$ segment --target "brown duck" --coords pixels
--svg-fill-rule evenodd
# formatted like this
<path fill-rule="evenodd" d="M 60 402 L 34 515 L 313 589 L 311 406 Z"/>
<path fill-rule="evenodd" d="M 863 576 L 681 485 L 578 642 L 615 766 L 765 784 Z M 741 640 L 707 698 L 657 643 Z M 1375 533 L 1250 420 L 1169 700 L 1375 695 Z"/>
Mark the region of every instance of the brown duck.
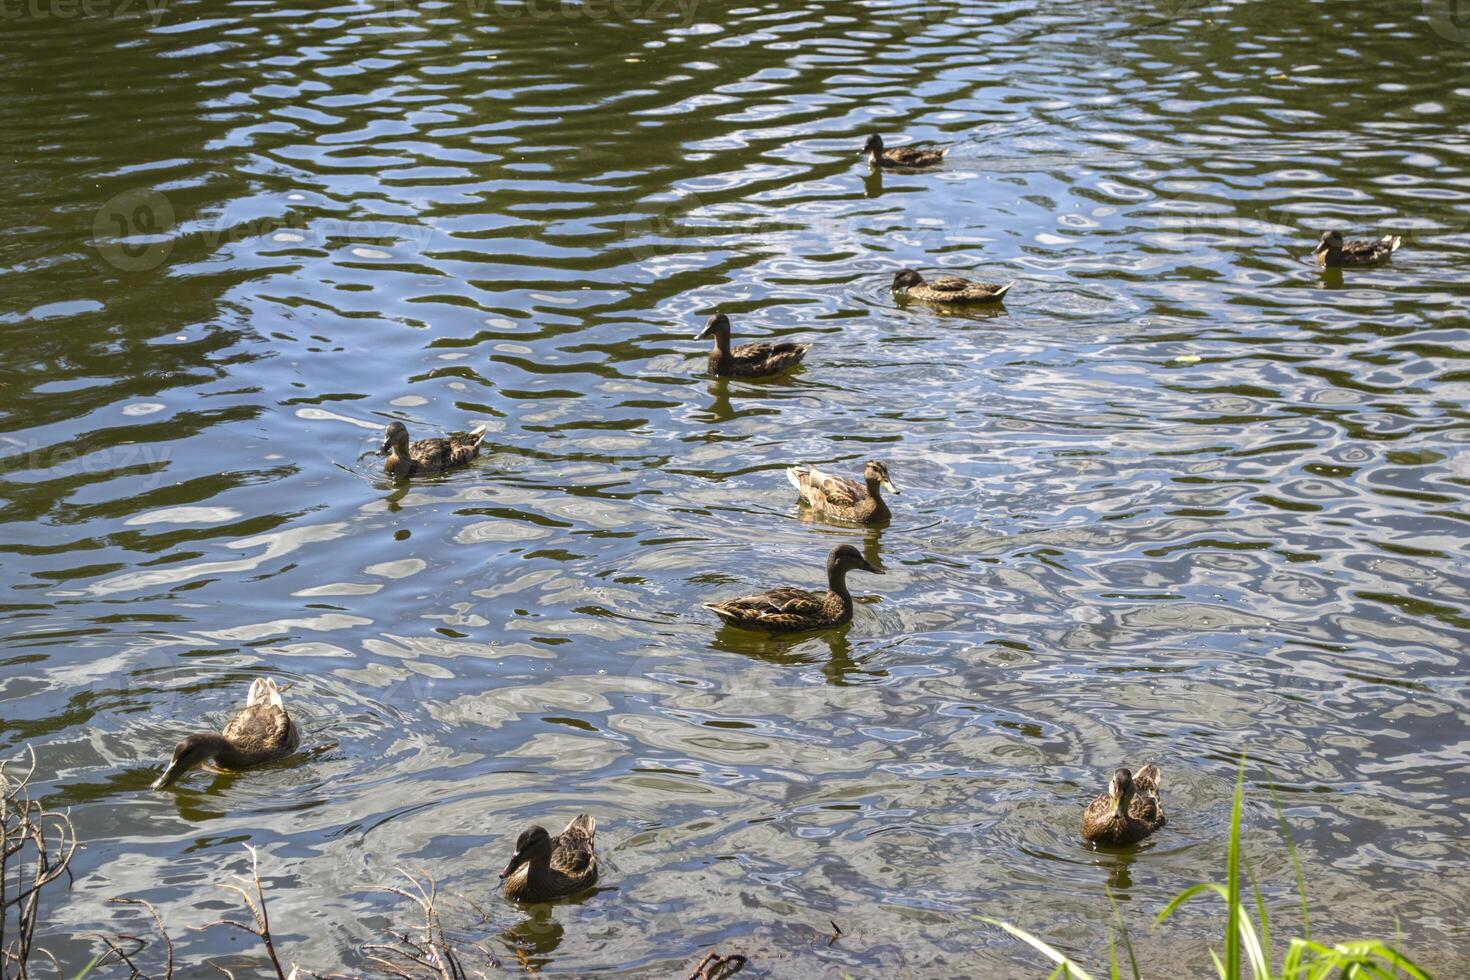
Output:
<path fill-rule="evenodd" d="M 380 452 L 387 456 L 383 469 L 392 479 L 399 480 L 418 475 L 426 475 L 464 466 L 477 457 L 487 427 L 481 426 L 468 433 L 454 433 L 444 438 L 430 438 L 410 443 L 408 431 L 402 422 L 394 421 L 387 426 Z"/>
<path fill-rule="evenodd" d="M 936 304 L 963 305 L 993 302 L 1001 300 L 1014 283 L 994 284 L 952 276 L 940 276 L 928 281 L 914 269 L 902 269 L 895 274 L 891 290 L 902 299 L 912 299 Z"/>
<path fill-rule="evenodd" d="M 1160 770 L 1150 763 L 1141 768 L 1135 777 L 1127 768 L 1119 769 L 1114 773 L 1107 793 L 1098 796 L 1086 809 L 1082 823 L 1082 838 L 1095 845 L 1122 846 L 1137 843 L 1165 824 L 1165 814 L 1159 795 Z"/>
<path fill-rule="evenodd" d="M 571 820 L 562 833 L 553 839 L 542 826 L 532 826 L 518 837 L 515 854 L 500 874 L 506 898 L 517 902 L 547 902 L 572 896 L 593 886 L 598 878 L 597 860 L 594 851 L 595 819 L 587 814 L 580 814 Z"/>
<path fill-rule="evenodd" d="M 875 169 L 917 169 L 931 167 L 940 163 L 947 152 L 947 148 L 904 146 L 886 149 L 880 135 L 875 133 L 869 136 L 861 153 L 867 156 L 870 166 Z"/>
<path fill-rule="evenodd" d="M 175 782 L 186 772 L 211 760 L 227 769 L 242 769 L 287 757 L 299 747 L 299 731 L 284 708 L 280 692 L 273 678 L 256 678 L 249 689 L 246 707 L 231 719 L 221 734 L 205 733 L 188 736 L 178 743 L 166 768 L 151 786 L 157 791 Z"/>
<path fill-rule="evenodd" d="M 1313 252 L 1319 265 L 1330 268 L 1374 266 L 1388 261 L 1401 244 L 1401 236 L 1386 235 L 1377 240 L 1353 240 L 1345 241 L 1340 231 L 1327 231 L 1322 234 L 1318 245 Z"/>
<path fill-rule="evenodd" d="M 827 560 L 828 592 L 817 594 L 795 587 L 779 587 L 757 594 L 704 605 L 729 625 L 772 633 L 790 633 L 841 626 L 852 620 L 853 602 L 845 581 L 848 570 L 859 569 L 875 574 L 884 574 L 883 570 L 872 565 L 853 546 L 844 544 L 832 549 Z"/>
<path fill-rule="evenodd" d="M 710 318 L 703 330 L 695 339 L 714 338 L 715 346 L 709 357 L 708 370 L 711 376 L 755 377 L 773 375 L 798 364 L 805 356 L 812 345 L 805 343 L 776 343 L 762 342 L 746 344 L 730 348 L 730 320 L 724 313 L 717 313 Z"/>
<path fill-rule="evenodd" d="M 830 517 L 857 523 L 872 524 L 885 522 L 891 519 L 891 511 L 881 495 L 880 488 L 885 488 L 893 494 L 901 493 L 891 481 L 885 463 L 878 460 L 869 460 L 865 465 L 862 483 L 848 478 L 829 475 L 813 467 L 789 467 L 786 471 L 787 478 L 796 489 L 801 502 Z"/>

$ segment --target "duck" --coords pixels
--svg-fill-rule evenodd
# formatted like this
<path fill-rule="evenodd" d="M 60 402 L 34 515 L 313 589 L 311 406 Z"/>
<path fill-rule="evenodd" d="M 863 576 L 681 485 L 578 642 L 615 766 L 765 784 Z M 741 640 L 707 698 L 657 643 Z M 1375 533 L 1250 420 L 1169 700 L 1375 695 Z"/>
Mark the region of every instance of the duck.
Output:
<path fill-rule="evenodd" d="M 410 443 L 407 427 L 401 421 L 394 421 L 387 426 L 379 453 L 388 456 L 383 467 L 385 473 L 398 481 L 412 476 L 434 474 L 466 465 L 478 456 L 479 448 L 489 427 L 482 425 L 468 433 L 453 433 L 446 437 L 425 439 Z"/>
<path fill-rule="evenodd" d="M 300 744 L 299 730 L 284 707 L 280 691 L 273 678 L 255 678 L 248 690 L 246 707 L 233 717 L 220 734 L 204 733 L 187 736 L 178 743 L 166 768 L 151 786 L 156 791 L 175 783 L 184 773 L 211 760 L 227 769 L 243 769 L 288 757 Z"/>
<path fill-rule="evenodd" d="M 827 560 L 828 591 L 822 595 L 793 587 L 779 587 L 761 593 L 703 605 L 727 624 L 746 629 L 780 634 L 838 627 L 850 622 L 853 614 L 853 601 L 846 584 L 847 571 L 858 569 L 881 575 L 884 571 L 868 562 L 855 547 L 845 544 L 832 548 Z"/>
<path fill-rule="evenodd" d="M 874 459 L 865 464 L 862 483 L 848 478 L 829 475 L 813 467 L 792 466 L 786 469 L 787 478 L 797 491 L 801 502 L 831 517 L 855 523 L 870 524 L 882 523 L 891 519 L 891 511 L 881 495 L 880 487 L 896 495 L 900 493 L 889 477 L 885 462 Z"/>
<path fill-rule="evenodd" d="M 955 276 L 940 276 L 928 281 L 914 269 L 902 269 L 895 273 L 891 290 L 902 299 L 913 299 L 931 303 L 953 305 L 986 303 L 1000 301 L 1013 285 L 1013 281 L 997 284 L 978 281 Z"/>
<path fill-rule="evenodd" d="M 1093 845 L 1124 846 L 1139 842 L 1165 825 L 1165 813 L 1159 794 L 1160 772 L 1157 766 L 1150 764 L 1142 767 L 1135 776 L 1127 767 L 1116 770 L 1110 782 L 1108 791 L 1093 800 L 1084 813 L 1082 824 L 1082 837 Z"/>
<path fill-rule="evenodd" d="M 736 377 L 757 377 L 777 374 L 800 363 L 812 345 L 807 343 L 779 343 L 759 342 L 730 347 L 730 320 L 724 313 L 715 313 L 707 322 L 705 327 L 694 339 L 714 338 L 715 346 L 709 357 L 708 371 L 711 376 Z"/>
<path fill-rule="evenodd" d="M 1385 235 L 1376 240 L 1353 240 L 1345 241 L 1341 232 L 1334 230 L 1323 232 L 1313 253 L 1318 265 L 1329 268 L 1374 266 L 1389 260 L 1394 252 L 1402 245 L 1401 236 Z"/>
<path fill-rule="evenodd" d="M 586 813 L 575 816 L 558 837 L 552 838 L 544 827 L 535 825 L 522 832 L 517 839 L 515 853 L 500 875 L 506 899 L 518 902 L 547 902 L 575 895 L 593 886 L 598 878 L 598 866 L 593 843 L 596 828 L 594 818 Z"/>
<path fill-rule="evenodd" d="M 905 146 L 885 149 L 881 135 L 874 133 L 868 137 L 861 153 L 867 156 L 870 166 L 874 169 L 915 169 L 931 167 L 940 163 L 948 151 L 947 148 Z"/>

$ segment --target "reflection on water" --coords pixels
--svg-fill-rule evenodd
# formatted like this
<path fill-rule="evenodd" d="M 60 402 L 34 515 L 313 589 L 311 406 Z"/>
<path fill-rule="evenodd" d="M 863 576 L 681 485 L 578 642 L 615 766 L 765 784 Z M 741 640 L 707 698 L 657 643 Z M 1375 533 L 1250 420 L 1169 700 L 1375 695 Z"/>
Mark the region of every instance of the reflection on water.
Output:
<path fill-rule="evenodd" d="M 592 6 L 349 4 L 316 13 L 185 1 L 85 17 L 45 4 L 6 21 L 11 74 L 32 81 L 0 106 L 12 142 L 0 325 L 0 732 L 8 749 L 34 744 L 50 803 L 69 807 L 86 849 L 45 940 L 72 973 L 90 960 L 88 934 L 120 926 L 110 895 L 148 897 L 170 921 L 181 959 L 240 958 L 222 930 L 187 931 L 218 916 L 217 888 L 256 844 L 290 958 L 318 970 L 361 968 L 361 944 L 393 906 L 369 887 L 414 866 L 485 907 L 488 923 L 457 923 L 507 961 L 550 971 L 668 975 L 714 945 L 737 945 L 771 975 L 1010 973 L 1027 954 L 973 916 L 1001 915 L 1095 961 L 1106 953 L 1110 889 L 1142 949 L 1201 970 L 1218 923 L 1189 907 L 1166 936 L 1147 928 L 1168 895 L 1219 873 L 1235 759 L 1251 755 L 1245 855 L 1271 906 L 1293 915 L 1294 878 L 1265 788 L 1279 796 L 1307 867 L 1316 936 L 1392 935 L 1447 977 L 1463 972 L 1465 596 L 1467 203 L 1465 37 L 1420 5 L 1268 4 L 660 4 L 596 17 Z M 305 737 L 295 760 L 245 775 L 196 773 L 170 794 L 145 790 L 180 736 L 221 727 L 253 677 L 279 677 Z M 699 603 L 766 584 L 822 585 L 822 556 L 847 541 L 888 574 L 856 583 L 851 626 L 776 640 L 721 627 Z M 520 911 L 499 900 L 496 874 L 521 827 L 595 812 L 608 889 L 566 906 Z M 1097 853 L 1077 840 L 1081 809 L 1121 759 L 1161 763 L 1169 827 L 1135 852 Z M 905 491 L 881 530 L 818 520 L 798 506 L 781 470 L 799 462 L 847 471 L 877 456 Z M 490 422 L 482 457 L 468 469 L 394 488 L 371 451 L 390 418 L 426 434 Z M 716 308 L 734 317 L 738 336 L 812 341 L 803 369 L 770 381 L 706 379 L 699 326 Z M 888 285 L 901 267 L 1017 283 L 1003 304 L 959 312 L 895 302 Z M 1406 237 L 1391 266 L 1319 271 L 1308 254 L 1325 227 Z M 869 132 L 953 147 L 936 172 L 869 174 L 857 151 Z"/>

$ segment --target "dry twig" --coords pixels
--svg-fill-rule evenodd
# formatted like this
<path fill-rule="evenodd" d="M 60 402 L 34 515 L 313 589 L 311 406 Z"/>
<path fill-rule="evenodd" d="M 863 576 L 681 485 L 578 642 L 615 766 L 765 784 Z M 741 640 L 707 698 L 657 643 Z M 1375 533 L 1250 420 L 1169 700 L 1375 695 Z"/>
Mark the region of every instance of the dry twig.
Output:
<path fill-rule="evenodd" d="M 686 980 L 723 980 L 734 975 L 746 966 L 748 961 L 745 955 L 738 953 L 723 955 L 711 950 L 695 967 Z"/>
<path fill-rule="evenodd" d="M 27 977 L 27 963 L 33 953 L 44 955 L 56 966 L 56 960 L 45 951 L 33 947 L 41 891 L 65 876 L 70 885 L 69 865 L 77 846 L 74 828 L 67 815 L 49 810 L 30 796 L 29 783 L 37 769 L 35 753 L 28 745 L 29 766 L 22 776 L 7 772 L 8 763 L 0 762 L 0 978 Z"/>

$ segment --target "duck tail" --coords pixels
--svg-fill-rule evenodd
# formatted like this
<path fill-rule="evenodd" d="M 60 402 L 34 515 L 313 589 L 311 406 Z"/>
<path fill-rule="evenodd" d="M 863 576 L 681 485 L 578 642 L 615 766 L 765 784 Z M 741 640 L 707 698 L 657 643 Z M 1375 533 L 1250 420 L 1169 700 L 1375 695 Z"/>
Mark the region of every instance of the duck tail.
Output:
<path fill-rule="evenodd" d="M 1387 245 L 1390 253 L 1397 251 L 1403 242 L 1401 236 L 1393 235 L 1385 235 L 1380 240 L 1381 243 Z"/>
<path fill-rule="evenodd" d="M 255 678 L 251 684 L 247 696 L 247 708 L 267 700 L 269 696 L 266 689 L 264 678 Z"/>
<path fill-rule="evenodd" d="M 488 432 L 489 428 L 488 424 L 481 424 L 470 431 L 467 435 L 474 445 L 478 446 Z"/>
<path fill-rule="evenodd" d="M 595 819 L 589 814 L 584 813 L 576 816 L 569 822 L 564 831 L 566 835 L 576 838 L 582 838 L 590 845 L 595 835 L 596 827 Z"/>
<path fill-rule="evenodd" d="M 797 466 L 792 466 L 787 468 L 785 472 L 788 480 L 800 495 L 804 491 L 802 477 L 809 472 L 804 468 Z"/>
<path fill-rule="evenodd" d="M 1140 768 L 1133 778 L 1135 784 L 1147 789 L 1151 788 L 1156 795 L 1159 791 L 1161 778 L 1161 772 L 1157 766 L 1151 763 Z"/>
<path fill-rule="evenodd" d="M 279 688 L 274 678 L 266 678 L 264 684 L 271 704 L 276 707 L 283 707 L 283 699 Z"/>
<path fill-rule="evenodd" d="M 994 294 L 994 299 L 998 300 L 1004 297 L 1014 284 L 1014 280 L 1012 280 L 999 287 Z"/>
<path fill-rule="evenodd" d="M 724 603 L 712 602 L 708 603 L 703 603 L 702 607 L 709 610 L 719 617 L 723 621 L 733 623 L 737 621 L 735 616 L 730 609 L 728 609 Z"/>

